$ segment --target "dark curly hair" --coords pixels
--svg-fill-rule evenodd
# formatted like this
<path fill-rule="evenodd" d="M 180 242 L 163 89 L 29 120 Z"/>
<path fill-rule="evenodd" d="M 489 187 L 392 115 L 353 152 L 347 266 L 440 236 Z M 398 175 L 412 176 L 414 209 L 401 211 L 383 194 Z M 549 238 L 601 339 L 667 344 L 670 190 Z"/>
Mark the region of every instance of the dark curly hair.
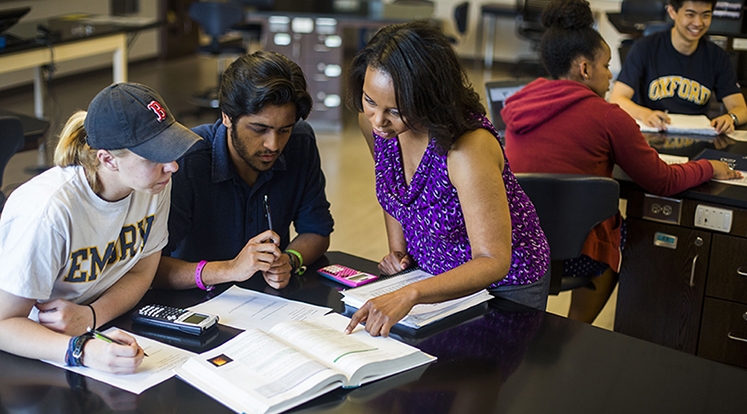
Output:
<path fill-rule="evenodd" d="M 673 8 L 676 13 L 682 6 L 684 2 L 684 0 L 670 0 L 670 4 Z M 693 0 L 696 2 L 711 4 L 711 11 L 715 10 L 715 5 L 716 7 L 717 0 Z"/>
<path fill-rule="evenodd" d="M 569 73 L 573 61 L 580 56 L 593 60 L 598 52 L 603 49 L 604 40 L 598 32 L 592 27 L 594 20 L 588 1 L 584 0 L 552 0 L 543 11 L 542 22 L 546 29 L 541 41 L 540 47 L 543 64 L 553 78 L 558 79 Z"/>
<path fill-rule="evenodd" d="M 219 93 L 219 109 L 231 119 L 236 119 L 240 116 L 259 113 L 266 104 L 279 105 L 293 103 L 296 107 L 296 121 L 302 118 L 306 119 L 311 110 L 313 101 L 307 90 L 307 85 L 305 77 L 300 67 L 295 63 L 281 54 L 269 51 L 259 51 L 254 53 L 241 56 L 229 66 L 222 75 Z"/>
<path fill-rule="evenodd" d="M 349 83 L 349 105 L 359 112 L 363 111 L 362 103 L 363 87 L 366 71 L 369 66 L 385 72 L 392 78 L 397 108 L 407 126 L 422 125 L 440 148 L 447 151 L 458 138 L 468 131 L 478 129 L 482 124 L 472 115 L 485 114 L 485 110 L 471 84 L 453 48 L 441 30 L 428 21 L 415 21 L 407 23 L 390 25 L 379 30 L 364 49 L 359 52 L 353 60 Z"/>

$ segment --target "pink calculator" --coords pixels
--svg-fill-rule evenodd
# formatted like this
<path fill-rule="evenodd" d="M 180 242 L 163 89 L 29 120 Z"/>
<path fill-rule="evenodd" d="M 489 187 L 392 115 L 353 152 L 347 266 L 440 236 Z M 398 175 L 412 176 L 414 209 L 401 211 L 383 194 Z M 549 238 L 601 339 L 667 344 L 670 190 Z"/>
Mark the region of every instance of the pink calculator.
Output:
<path fill-rule="evenodd" d="M 325 267 L 318 270 L 318 273 L 323 276 L 351 287 L 356 287 L 376 280 L 380 277 L 374 275 L 349 268 L 341 265 L 334 264 Z"/>

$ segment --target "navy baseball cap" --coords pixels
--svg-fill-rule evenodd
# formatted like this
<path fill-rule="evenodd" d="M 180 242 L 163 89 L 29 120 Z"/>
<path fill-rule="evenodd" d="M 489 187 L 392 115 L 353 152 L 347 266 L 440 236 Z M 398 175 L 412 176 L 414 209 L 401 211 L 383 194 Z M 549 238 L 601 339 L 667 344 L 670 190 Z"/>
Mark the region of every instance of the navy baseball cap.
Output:
<path fill-rule="evenodd" d="M 127 149 L 148 160 L 159 163 L 167 163 L 179 159 L 197 142 L 202 138 L 175 120 L 162 98 L 157 92 L 145 85 L 134 83 L 120 83 L 111 85 L 98 93 L 89 105 L 84 124 L 88 145 L 95 149 L 113 150 L 118 149 Z"/>

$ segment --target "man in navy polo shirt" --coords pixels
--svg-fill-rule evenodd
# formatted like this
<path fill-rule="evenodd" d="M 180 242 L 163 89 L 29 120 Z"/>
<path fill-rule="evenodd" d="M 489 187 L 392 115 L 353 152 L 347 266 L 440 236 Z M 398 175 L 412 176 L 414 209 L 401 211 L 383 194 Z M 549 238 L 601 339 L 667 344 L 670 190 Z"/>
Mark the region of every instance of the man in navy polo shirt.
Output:
<path fill-rule="evenodd" d="M 329 246 L 329 236 L 334 227 L 325 193 L 325 182 L 314 132 L 305 120 L 313 105 L 302 71 L 294 62 L 275 52 L 260 51 L 240 58 L 231 64 L 222 77 L 219 97 L 222 116 L 216 123 L 196 127 L 192 130 L 204 138 L 200 145 L 179 161 L 180 173 L 173 176 L 172 204 L 169 220 L 169 241 L 160 262 L 154 286 L 181 289 L 197 287 L 208 291 L 216 283 L 243 281 L 260 272 L 269 286 L 279 290 L 287 285 L 292 274 L 321 256 Z M 290 241 L 290 223 L 295 225 L 297 236 Z"/>
<path fill-rule="evenodd" d="M 665 129 L 669 119 L 666 113 L 687 114 L 706 114 L 710 98 L 714 97 L 723 102 L 728 113 L 712 119 L 712 124 L 720 134 L 733 131 L 737 125 L 747 121 L 747 106 L 736 77 L 735 71 L 726 52 L 704 37 L 710 26 L 716 0 L 704 0 L 692 1 L 670 0 L 668 12 L 675 25 L 672 29 L 655 33 L 637 41 L 626 58 L 619 76 L 610 95 L 610 102 L 618 104 L 633 117 L 654 128 Z"/>

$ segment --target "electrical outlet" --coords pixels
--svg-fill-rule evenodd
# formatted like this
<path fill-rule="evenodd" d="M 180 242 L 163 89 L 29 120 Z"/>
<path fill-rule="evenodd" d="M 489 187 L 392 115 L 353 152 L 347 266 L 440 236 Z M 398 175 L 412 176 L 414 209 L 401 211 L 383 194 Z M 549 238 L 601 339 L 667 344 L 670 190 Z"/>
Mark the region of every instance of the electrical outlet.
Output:
<path fill-rule="evenodd" d="M 654 221 L 679 225 L 681 218 L 681 210 L 682 200 L 652 195 L 650 194 L 645 194 L 643 205 L 643 218 Z"/>
<path fill-rule="evenodd" d="M 694 221 L 694 226 L 729 233 L 731 229 L 733 215 L 733 211 L 725 209 L 702 205 L 698 205 L 696 209 Z"/>

